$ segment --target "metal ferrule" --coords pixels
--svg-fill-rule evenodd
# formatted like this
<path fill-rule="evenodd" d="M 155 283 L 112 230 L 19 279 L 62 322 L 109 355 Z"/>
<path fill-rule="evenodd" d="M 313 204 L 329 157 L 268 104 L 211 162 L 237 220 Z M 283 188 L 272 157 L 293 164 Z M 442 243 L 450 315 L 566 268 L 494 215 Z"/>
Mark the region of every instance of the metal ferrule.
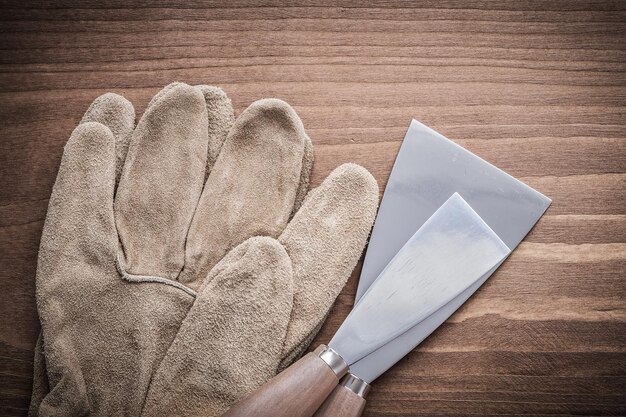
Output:
<path fill-rule="evenodd" d="M 331 369 L 336 375 L 339 378 L 343 377 L 347 373 L 349 369 L 348 365 L 342 357 L 335 351 L 331 348 L 326 346 L 319 354 L 319 356 Z"/>
<path fill-rule="evenodd" d="M 341 381 L 341 385 L 348 389 L 360 397 L 365 398 L 369 391 L 370 391 L 371 387 L 368 383 L 361 379 L 351 374 L 347 374 Z"/>

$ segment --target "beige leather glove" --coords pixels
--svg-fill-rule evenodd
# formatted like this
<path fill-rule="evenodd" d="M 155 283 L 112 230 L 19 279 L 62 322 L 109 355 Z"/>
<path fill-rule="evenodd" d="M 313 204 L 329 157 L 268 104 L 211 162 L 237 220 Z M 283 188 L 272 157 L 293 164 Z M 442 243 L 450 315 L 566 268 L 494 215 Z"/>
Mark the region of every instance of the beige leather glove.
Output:
<path fill-rule="evenodd" d="M 52 195 L 41 244 L 37 278 L 37 298 L 42 327 L 49 391 L 31 411 L 46 415 L 138 415 L 145 406 L 145 414 L 169 415 L 200 410 L 214 415 L 273 375 L 302 352 L 317 330 L 360 255 L 375 214 L 378 191 L 374 180 L 365 170 L 352 164 L 340 167 L 310 196 L 290 222 L 306 191 L 311 161 L 311 144 L 291 107 L 277 100 L 262 100 L 251 105 L 231 128 L 232 112 L 228 99 L 219 89 L 173 84 L 157 94 L 134 130 L 132 105 L 118 96 L 107 95 L 96 101 L 68 142 Z M 124 162 L 119 185 L 115 193 L 116 163 Z M 125 138 L 131 139 L 124 159 Z"/>

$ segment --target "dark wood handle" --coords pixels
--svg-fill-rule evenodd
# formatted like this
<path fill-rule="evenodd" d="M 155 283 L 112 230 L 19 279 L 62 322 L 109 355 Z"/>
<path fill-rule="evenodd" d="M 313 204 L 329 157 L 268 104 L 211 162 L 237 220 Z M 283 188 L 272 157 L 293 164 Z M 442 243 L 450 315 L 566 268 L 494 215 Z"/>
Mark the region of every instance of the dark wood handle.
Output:
<path fill-rule="evenodd" d="M 222 417 L 311 417 L 337 385 L 340 380 L 330 367 L 316 353 L 311 352 L 289 367 L 228 410 Z"/>
<path fill-rule="evenodd" d="M 315 414 L 314 417 L 360 417 L 362 414 L 366 404 L 366 400 L 349 389 L 343 386 L 337 386 Z"/>

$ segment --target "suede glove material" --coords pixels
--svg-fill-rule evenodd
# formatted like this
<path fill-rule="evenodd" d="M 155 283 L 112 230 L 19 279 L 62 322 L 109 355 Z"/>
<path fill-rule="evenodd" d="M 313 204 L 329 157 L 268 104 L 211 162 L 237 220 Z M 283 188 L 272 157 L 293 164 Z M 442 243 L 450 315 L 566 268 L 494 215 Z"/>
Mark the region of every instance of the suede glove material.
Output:
<path fill-rule="evenodd" d="M 41 242 L 37 275 L 37 301 L 42 327 L 43 344 L 39 344 L 31 415 L 217 415 L 297 358 L 310 343 L 359 258 L 374 219 L 378 198 L 377 183 L 365 169 L 349 163 L 338 168 L 316 189 L 306 195 L 312 160 L 312 146 L 297 115 L 285 102 L 269 99 L 253 103 L 234 123 L 231 103 L 220 89 L 174 83 L 156 95 L 135 128 L 133 105 L 118 95 L 106 94 L 95 101 L 67 143 L 51 199 Z"/>

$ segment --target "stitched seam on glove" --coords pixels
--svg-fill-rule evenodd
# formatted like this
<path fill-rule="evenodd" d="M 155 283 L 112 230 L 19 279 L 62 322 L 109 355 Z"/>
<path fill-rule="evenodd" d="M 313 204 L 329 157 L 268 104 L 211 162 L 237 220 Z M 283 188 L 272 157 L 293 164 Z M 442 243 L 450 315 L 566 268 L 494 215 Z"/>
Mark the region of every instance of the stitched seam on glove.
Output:
<path fill-rule="evenodd" d="M 117 269 L 123 279 L 127 281 L 136 283 L 141 282 L 149 282 L 165 284 L 181 290 L 186 293 L 195 298 L 197 294 L 197 292 L 181 283 L 170 279 L 157 276 L 144 275 L 140 275 L 130 274 L 126 272 L 123 266 L 119 254 L 116 260 Z"/>

